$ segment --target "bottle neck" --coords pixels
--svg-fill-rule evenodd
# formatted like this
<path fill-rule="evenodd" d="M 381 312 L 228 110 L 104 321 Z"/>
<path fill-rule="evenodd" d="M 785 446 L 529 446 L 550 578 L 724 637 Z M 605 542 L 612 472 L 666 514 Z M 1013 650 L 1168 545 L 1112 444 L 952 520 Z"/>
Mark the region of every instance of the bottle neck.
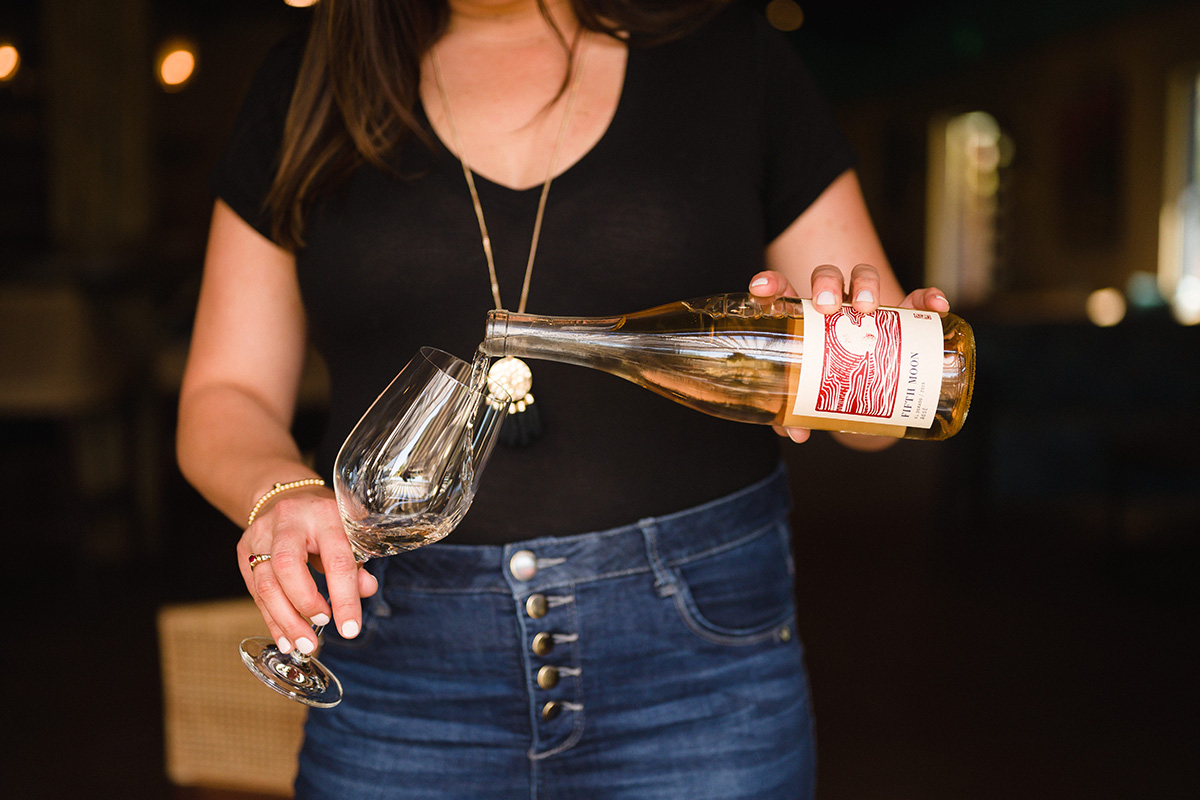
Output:
<path fill-rule="evenodd" d="M 480 348 L 486 355 L 541 359 L 585 365 L 593 363 L 598 350 L 604 350 L 616 344 L 602 335 L 620 328 L 622 317 L 596 318 L 554 317 L 515 313 L 504 310 L 493 310 L 488 313 L 484 340 Z"/>

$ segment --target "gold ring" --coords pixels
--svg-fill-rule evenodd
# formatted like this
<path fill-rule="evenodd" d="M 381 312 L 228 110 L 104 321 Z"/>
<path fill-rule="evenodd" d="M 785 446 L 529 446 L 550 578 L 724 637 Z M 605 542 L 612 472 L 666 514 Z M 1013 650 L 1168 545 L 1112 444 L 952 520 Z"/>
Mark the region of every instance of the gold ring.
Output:
<path fill-rule="evenodd" d="M 271 556 L 268 552 L 264 554 L 251 554 L 248 559 L 250 568 L 252 570 L 259 564 L 263 562 L 271 560 Z"/>

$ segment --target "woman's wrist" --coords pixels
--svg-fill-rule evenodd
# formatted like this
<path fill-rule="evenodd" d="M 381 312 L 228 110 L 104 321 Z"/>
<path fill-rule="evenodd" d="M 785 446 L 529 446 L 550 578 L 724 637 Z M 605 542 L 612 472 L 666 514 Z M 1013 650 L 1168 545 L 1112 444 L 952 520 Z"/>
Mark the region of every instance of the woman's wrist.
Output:
<path fill-rule="evenodd" d="M 291 491 L 308 489 L 312 487 L 325 487 L 325 481 L 318 477 L 308 477 L 287 481 L 274 483 L 272 487 L 260 496 L 249 513 L 245 527 L 249 528 L 254 522 L 257 517 L 265 508 L 273 500 L 280 494 Z"/>
<path fill-rule="evenodd" d="M 255 519 L 262 515 L 283 496 L 307 490 L 322 489 L 324 482 L 319 474 L 301 460 L 292 458 L 269 458 L 257 462 L 245 473 L 241 499 L 237 506 L 238 514 L 233 520 L 247 529 Z"/>

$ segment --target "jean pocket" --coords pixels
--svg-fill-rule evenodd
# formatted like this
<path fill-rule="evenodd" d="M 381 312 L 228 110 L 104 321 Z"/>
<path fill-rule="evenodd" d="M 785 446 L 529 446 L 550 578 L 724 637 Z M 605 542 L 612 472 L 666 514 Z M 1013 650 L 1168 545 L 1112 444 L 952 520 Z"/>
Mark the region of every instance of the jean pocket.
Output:
<path fill-rule="evenodd" d="M 794 617 L 792 567 L 787 522 L 778 522 L 730 548 L 677 565 L 672 569 L 677 583 L 673 599 L 683 621 L 692 632 L 710 642 L 729 645 L 753 644 L 788 636 L 781 631 Z"/>

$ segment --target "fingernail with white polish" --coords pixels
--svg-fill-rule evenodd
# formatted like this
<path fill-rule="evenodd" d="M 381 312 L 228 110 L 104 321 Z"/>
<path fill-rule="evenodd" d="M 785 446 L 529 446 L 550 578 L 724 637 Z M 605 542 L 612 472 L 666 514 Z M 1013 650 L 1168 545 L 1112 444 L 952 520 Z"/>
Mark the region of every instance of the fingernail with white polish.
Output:
<path fill-rule="evenodd" d="M 318 626 L 323 626 L 328 624 L 330 620 L 330 616 L 320 613 L 311 617 L 311 624 Z"/>
<path fill-rule="evenodd" d="M 863 289 L 855 297 L 855 302 L 873 302 L 875 299 L 874 294 L 869 290 Z"/>
<path fill-rule="evenodd" d="M 306 655 L 310 654 L 314 651 L 315 647 L 313 642 L 306 638 L 301 638 L 297 640 L 296 645 L 297 649 L 302 653 Z"/>
<path fill-rule="evenodd" d="M 833 293 L 829 291 L 822 291 L 815 299 L 816 304 L 821 305 L 831 305 L 835 303 L 835 297 Z"/>
<path fill-rule="evenodd" d="M 766 277 L 761 277 L 754 280 L 750 285 L 751 288 L 755 288 L 764 286 L 768 285 L 769 281 Z"/>
<path fill-rule="evenodd" d="M 292 648 L 290 641 L 284 637 L 280 637 L 277 642 L 277 646 L 281 653 L 286 654 L 290 652 Z"/>
<path fill-rule="evenodd" d="M 342 624 L 341 632 L 344 638 L 354 638 L 359 632 L 359 624 L 353 620 L 348 620 Z"/>

